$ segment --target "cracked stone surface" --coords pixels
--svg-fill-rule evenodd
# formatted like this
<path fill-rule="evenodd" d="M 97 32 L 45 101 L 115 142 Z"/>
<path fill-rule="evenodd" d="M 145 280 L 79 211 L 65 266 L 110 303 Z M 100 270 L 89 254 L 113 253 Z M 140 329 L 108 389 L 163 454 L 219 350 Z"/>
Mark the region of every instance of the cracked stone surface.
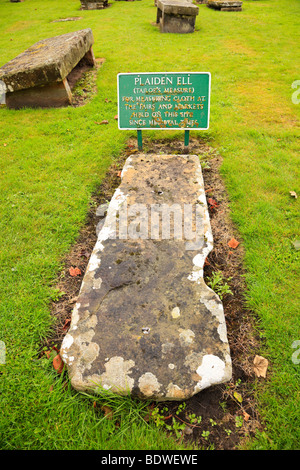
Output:
<path fill-rule="evenodd" d="M 133 396 L 161 401 L 166 400 L 184 400 L 210 386 L 229 381 L 232 375 L 231 360 L 223 308 L 220 299 L 203 281 L 203 268 L 206 257 L 213 247 L 213 242 L 199 158 L 192 155 L 151 155 L 137 154 L 128 158 L 122 171 L 121 182 L 109 205 L 104 223 L 100 231 L 83 280 L 77 303 L 73 311 L 70 328 L 62 343 L 61 356 L 67 366 L 72 385 L 77 390 L 101 393 L 101 389 L 110 389 L 121 395 L 129 393 Z"/>

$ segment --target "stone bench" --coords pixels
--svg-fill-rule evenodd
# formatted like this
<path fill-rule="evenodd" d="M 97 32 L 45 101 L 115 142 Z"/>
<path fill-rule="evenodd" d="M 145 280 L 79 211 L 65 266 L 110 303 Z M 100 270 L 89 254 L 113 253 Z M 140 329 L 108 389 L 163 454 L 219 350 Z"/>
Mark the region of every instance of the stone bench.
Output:
<path fill-rule="evenodd" d="M 195 26 L 196 17 L 199 12 L 199 8 L 191 3 L 187 0 L 157 0 L 157 16 L 156 23 L 160 25 L 160 31 L 163 33 L 177 33 L 181 34 L 190 33 L 194 32 Z"/>
<path fill-rule="evenodd" d="M 208 0 L 207 5 L 210 8 L 222 11 L 242 11 L 242 6 L 243 2 L 242 1 L 230 0 Z"/>
<path fill-rule="evenodd" d="M 213 245 L 210 223 L 199 157 L 194 155 L 156 155 L 136 154 L 128 157 L 121 174 L 121 182 L 108 206 L 107 213 L 85 273 L 76 305 L 72 313 L 71 325 L 62 343 L 60 354 L 67 366 L 72 386 L 77 390 L 99 393 L 108 388 L 120 395 L 130 394 L 135 397 L 157 400 L 184 400 L 206 388 L 230 380 L 232 371 L 223 307 L 219 297 L 204 283 L 203 270 L 205 260 Z"/>
<path fill-rule="evenodd" d="M 92 47 L 94 41 L 92 32 L 90 28 L 39 41 L 24 52 L 0 68 L 0 79 L 6 84 L 6 103 L 7 107 L 17 109 L 25 107 L 57 107 L 67 105 L 72 103 L 72 93 L 68 83 L 67 77 L 81 60 L 86 61 L 89 65 L 94 66 L 95 62 Z"/>

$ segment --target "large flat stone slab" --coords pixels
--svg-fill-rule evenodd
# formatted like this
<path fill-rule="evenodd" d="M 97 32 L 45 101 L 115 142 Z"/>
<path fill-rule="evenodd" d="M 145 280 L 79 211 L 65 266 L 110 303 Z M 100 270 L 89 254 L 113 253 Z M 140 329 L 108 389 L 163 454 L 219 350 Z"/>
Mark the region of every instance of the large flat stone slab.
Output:
<path fill-rule="evenodd" d="M 242 7 L 243 1 L 233 0 L 208 0 L 206 5 L 210 8 L 222 11 L 242 11 Z"/>
<path fill-rule="evenodd" d="M 42 40 L 38 42 L 0 68 L 0 79 L 5 83 L 7 92 L 6 99 L 8 107 L 17 108 L 25 106 L 57 106 L 71 101 L 72 97 L 67 81 L 67 77 L 83 57 L 91 66 L 95 65 L 95 61 L 92 49 L 94 41 L 91 28 L 82 30 Z"/>
<path fill-rule="evenodd" d="M 105 221 L 90 259 L 82 284 L 78 300 L 73 312 L 70 328 L 62 343 L 61 355 L 67 366 L 72 385 L 76 390 L 101 393 L 101 389 L 110 389 L 122 395 L 129 393 L 136 397 L 158 400 L 184 400 L 210 386 L 230 380 L 232 371 L 223 307 L 219 298 L 203 281 L 203 266 L 206 258 L 213 246 L 213 242 L 200 164 L 198 156 L 158 155 L 139 154 L 128 158 L 122 172 L 122 180 L 109 205 Z"/>

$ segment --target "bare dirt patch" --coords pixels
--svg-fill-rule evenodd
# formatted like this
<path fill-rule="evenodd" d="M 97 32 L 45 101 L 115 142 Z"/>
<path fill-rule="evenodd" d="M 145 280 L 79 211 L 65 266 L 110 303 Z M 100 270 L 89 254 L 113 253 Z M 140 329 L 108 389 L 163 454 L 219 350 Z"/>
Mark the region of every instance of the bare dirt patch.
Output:
<path fill-rule="evenodd" d="M 204 274 L 206 282 L 210 280 L 213 272 L 220 272 L 224 281 L 228 284 L 232 293 L 225 294 L 222 299 L 227 325 L 227 331 L 233 366 L 233 378 L 229 383 L 211 387 L 199 393 L 182 404 L 178 402 L 166 402 L 159 405 L 166 428 L 174 434 L 176 427 L 183 424 L 180 430 L 176 432 L 177 437 L 200 448 L 222 450 L 231 450 L 236 449 L 262 428 L 256 405 L 253 388 L 257 379 L 253 370 L 253 360 L 261 342 L 255 328 L 255 318 L 252 312 L 247 309 L 245 298 L 246 288 L 244 278 L 245 271 L 243 265 L 243 243 L 230 219 L 230 203 L 219 171 L 222 159 L 218 152 L 200 139 L 190 138 L 189 153 L 198 155 L 202 163 L 203 174 L 214 239 L 214 248 L 206 260 Z M 82 229 L 76 243 L 64 261 L 65 268 L 60 275 L 55 288 L 64 293 L 59 299 L 52 304 L 52 314 L 56 320 L 52 337 L 48 338 L 45 345 L 50 348 L 54 346 L 59 350 L 62 341 L 69 327 L 72 310 L 76 301 L 87 264 L 97 239 L 96 227 L 101 219 L 96 214 L 96 208 L 110 200 L 120 183 L 120 173 L 126 159 L 129 155 L 138 151 L 136 139 L 130 139 L 124 153 L 111 166 L 105 178 L 93 196 L 91 201 L 86 223 Z M 184 153 L 184 143 L 178 140 L 168 141 L 148 141 L 144 139 L 144 153 L 179 154 Z M 70 276 L 70 267 L 80 269 L 81 275 Z M 237 248 L 231 248 L 227 243 L 233 238 L 239 242 Z"/>
<path fill-rule="evenodd" d="M 102 58 L 95 59 L 96 65 L 92 67 L 86 60 L 85 58 L 82 58 L 76 66 L 67 77 L 68 83 L 71 89 L 73 98 L 72 105 L 74 107 L 82 106 L 88 103 L 97 92 L 96 82 L 98 70 L 103 64 L 105 60 Z"/>

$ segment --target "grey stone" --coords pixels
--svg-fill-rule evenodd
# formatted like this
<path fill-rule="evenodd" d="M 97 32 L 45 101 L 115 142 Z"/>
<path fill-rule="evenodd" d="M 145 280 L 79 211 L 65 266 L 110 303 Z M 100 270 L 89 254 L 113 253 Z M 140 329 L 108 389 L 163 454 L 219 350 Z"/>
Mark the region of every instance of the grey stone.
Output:
<path fill-rule="evenodd" d="M 96 232 L 97 238 L 99 234 L 103 227 L 105 222 L 105 218 L 102 219 L 97 223 L 96 228 Z"/>
<path fill-rule="evenodd" d="M 208 0 L 207 5 L 210 9 L 211 8 L 223 11 L 241 11 L 243 2 L 242 1 L 232 0 Z"/>
<path fill-rule="evenodd" d="M 100 217 L 104 217 L 108 209 L 109 205 L 108 201 L 107 203 L 104 203 L 98 206 L 96 210 L 96 216 Z"/>
<path fill-rule="evenodd" d="M 9 92 L 13 92 L 19 90 L 39 86 L 46 85 L 53 82 L 60 82 L 69 74 L 78 63 L 90 50 L 94 42 L 92 31 L 90 28 L 42 40 L 38 42 L 0 68 L 0 79 L 4 81 Z"/>
<path fill-rule="evenodd" d="M 219 298 L 203 281 L 203 266 L 206 258 L 213 246 L 213 242 L 200 164 L 198 156 L 152 155 L 137 154 L 128 158 L 122 171 L 121 182 L 110 203 L 105 220 L 87 267 L 76 305 L 73 311 L 70 328 L 63 341 L 60 354 L 67 366 L 72 386 L 77 390 L 99 393 L 104 389 L 109 389 L 121 395 L 130 394 L 141 399 L 168 400 L 184 400 L 210 386 L 230 380 L 232 372 L 223 306 Z M 169 236 L 160 229 L 157 217 L 162 208 L 175 209 Z M 183 221 L 176 215 L 186 213 L 187 206 L 195 209 L 184 222 L 185 231 L 189 220 L 194 231 L 193 236 L 185 232 L 180 238 L 178 230 L 183 228 Z"/>
<path fill-rule="evenodd" d="M 0 68 L 0 79 L 5 83 L 7 91 L 6 98 L 7 107 L 17 108 L 25 106 L 58 106 L 66 102 L 71 102 L 72 96 L 66 78 L 83 57 L 91 66 L 95 65 L 95 61 L 92 49 L 94 41 L 91 28 L 82 30 L 42 40 L 38 42 Z"/>
<path fill-rule="evenodd" d="M 81 4 L 81 9 L 84 10 L 88 10 L 103 9 L 107 7 L 108 5 L 108 0 L 95 1 L 85 0 L 80 0 Z"/>
<path fill-rule="evenodd" d="M 156 21 L 160 26 L 160 31 L 163 33 L 176 33 L 183 34 L 190 33 L 194 32 L 195 26 L 196 17 L 199 12 L 199 7 L 198 7 L 187 0 L 157 0 L 157 17 Z"/>

